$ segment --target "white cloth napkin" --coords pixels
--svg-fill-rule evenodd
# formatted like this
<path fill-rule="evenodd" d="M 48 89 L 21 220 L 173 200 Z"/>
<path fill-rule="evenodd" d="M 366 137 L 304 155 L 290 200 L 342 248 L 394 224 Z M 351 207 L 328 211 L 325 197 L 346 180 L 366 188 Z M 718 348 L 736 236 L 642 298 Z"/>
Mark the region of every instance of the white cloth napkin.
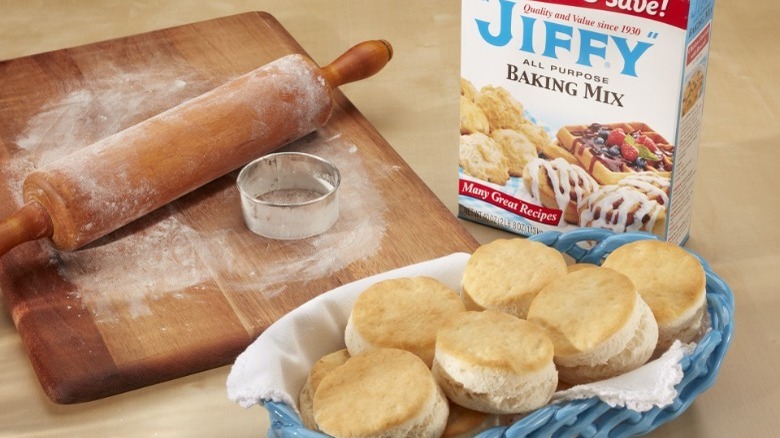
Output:
<path fill-rule="evenodd" d="M 673 403 L 677 395 L 675 387 L 682 379 L 684 374 L 680 362 L 684 355 L 692 353 L 696 344 L 683 344 L 679 341 L 675 341 L 668 351 L 658 358 L 633 371 L 608 379 L 588 384 L 578 385 L 566 390 L 555 393 L 553 397 L 554 402 L 589 398 L 596 396 L 612 407 L 625 407 L 640 412 L 644 412 L 656 407 L 664 407 Z"/>
<path fill-rule="evenodd" d="M 253 406 L 263 400 L 282 402 L 297 408 L 298 395 L 314 363 L 326 354 L 345 348 L 343 336 L 350 310 L 357 296 L 371 284 L 390 278 L 424 276 L 433 277 L 459 292 L 462 274 L 470 254 L 456 253 L 451 255 L 372 276 L 340 287 L 316 297 L 283 317 L 273 324 L 236 359 L 227 379 L 228 398 L 244 407 Z M 555 394 L 553 401 L 562 401 L 597 396 L 613 407 L 626 407 L 639 411 L 646 411 L 655 406 L 663 407 L 673 402 L 676 395 L 674 386 L 682 379 L 683 373 L 678 361 L 693 348 L 678 342 L 662 357 L 634 371 L 615 378 L 587 385 L 580 385 Z"/>

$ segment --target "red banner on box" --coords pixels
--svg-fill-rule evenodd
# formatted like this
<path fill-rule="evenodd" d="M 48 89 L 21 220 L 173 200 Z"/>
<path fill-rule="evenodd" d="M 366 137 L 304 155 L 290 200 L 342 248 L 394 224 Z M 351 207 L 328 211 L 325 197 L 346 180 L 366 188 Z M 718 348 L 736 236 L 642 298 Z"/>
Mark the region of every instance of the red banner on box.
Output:
<path fill-rule="evenodd" d="M 459 194 L 481 200 L 530 220 L 544 224 L 556 226 L 561 222 L 562 211 L 557 209 L 552 209 L 537 205 L 528 203 L 520 199 L 494 189 L 486 185 L 472 181 L 461 179 L 459 181 Z"/>
<path fill-rule="evenodd" d="M 687 51 L 686 65 L 691 63 L 702 51 L 706 47 L 709 42 L 710 32 L 710 25 L 707 25 L 700 33 L 690 44 Z"/>

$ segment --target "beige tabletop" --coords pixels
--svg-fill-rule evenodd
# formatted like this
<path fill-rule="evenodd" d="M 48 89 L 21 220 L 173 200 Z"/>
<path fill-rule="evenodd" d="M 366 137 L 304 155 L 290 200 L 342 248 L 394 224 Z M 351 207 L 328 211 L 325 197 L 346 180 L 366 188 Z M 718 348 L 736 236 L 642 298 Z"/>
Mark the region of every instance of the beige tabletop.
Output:
<path fill-rule="evenodd" d="M 780 264 L 780 211 L 778 141 L 780 137 L 780 91 L 776 73 L 780 70 L 780 3 L 770 0 L 745 3 L 719 0 L 716 4 L 691 234 L 688 246 L 709 260 L 713 268 L 732 287 L 736 301 L 734 339 L 715 385 L 699 397 L 681 417 L 655 431 L 652 436 L 695 437 L 767 437 L 777 435 L 780 380 L 775 369 L 780 360 L 780 293 L 776 286 Z M 255 10 L 271 12 L 315 59 L 323 64 L 357 41 L 379 38 L 387 39 L 395 46 L 395 57 L 379 78 L 342 87 L 344 92 L 455 215 L 457 207 L 457 145 L 460 0 L 412 1 L 318 0 L 192 1 L 42 0 L 0 0 L 0 60 L 8 59 Z M 264 408 L 244 409 L 226 399 L 225 381 L 230 367 L 224 367 L 97 401 L 74 405 L 52 404 L 40 388 L 4 301 L 0 301 L 0 436 L 265 436 L 269 422 Z M 464 225 L 481 243 L 508 234 L 464 221 Z"/>

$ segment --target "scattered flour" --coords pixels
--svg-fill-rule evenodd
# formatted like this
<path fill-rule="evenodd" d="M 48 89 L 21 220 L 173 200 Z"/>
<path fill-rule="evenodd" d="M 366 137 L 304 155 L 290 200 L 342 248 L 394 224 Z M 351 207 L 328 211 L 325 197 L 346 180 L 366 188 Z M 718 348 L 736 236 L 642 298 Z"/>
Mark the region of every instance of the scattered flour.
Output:
<path fill-rule="evenodd" d="M 259 261 L 239 260 L 230 250 L 232 242 L 247 240 L 245 231 L 232 228 L 200 230 L 189 226 L 174 204 L 157 211 L 79 251 L 59 252 L 52 249 L 50 259 L 61 277 L 75 286 L 79 297 L 98 323 L 113 324 L 129 316 L 116 314 L 121 309 L 134 319 L 145 317 L 153 312 L 152 302 L 165 296 L 185 300 L 215 283 L 224 291 L 258 293 L 269 299 L 284 293 L 290 280 L 309 281 L 334 273 L 357 261 L 368 258 L 378 251 L 386 230 L 385 215 L 388 207 L 382 203 L 381 193 L 357 152 L 357 146 L 342 138 L 341 133 L 318 132 L 293 144 L 292 148 L 323 156 L 342 170 L 343 181 L 340 190 L 340 218 L 327 233 L 298 242 L 295 259 L 288 259 L 277 251 L 258 257 Z M 42 107 L 15 140 L 16 149 L 0 170 L 8 175 L 6 188 L 17 194 L 16 202 L 21 205 L 21 186 L 24 178 L 31 171 L 210 89 L 214 86 L 189 74 L 186 65 L 179 70 L 156 72 L 149 69 L 111 74 L 102 79 L 93 80 L 89 89 L 75 90 Z M 237 189 L 230 187 L 220 191 L 208 201 L 227 206 L 239 202 Z M 365 205 L 372 205 L 371 214 L 364 213 Z"/>
<path fill-rule="evenodd" d="M 123 301 L 133 318 L 152 314 L 147 300 L 153 300 L 171 294 L 175 297 L 182 298 L 181 289 L 203 283 L 208 280 L 207 272 L 194 249 L 193 243 L 198 237 L 195 231 L 179 222 L 172 214 L 148 226 L 142 223 L 132 224 L 133 232 L 118 238 L 106 244 L 91 246 L 75 252 L 53 252 L 50 260 L 55 264 L 60 276 L 76 285 L 81 298 L 88 304 L 96 322 L 110 322 L 115 319 L 113 304 L 118 301 Z"/>

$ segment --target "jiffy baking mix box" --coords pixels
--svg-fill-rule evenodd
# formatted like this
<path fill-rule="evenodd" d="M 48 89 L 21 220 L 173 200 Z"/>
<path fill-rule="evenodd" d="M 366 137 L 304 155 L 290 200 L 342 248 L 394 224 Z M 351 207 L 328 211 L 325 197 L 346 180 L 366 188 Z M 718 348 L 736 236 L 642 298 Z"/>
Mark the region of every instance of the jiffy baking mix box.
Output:
<path fill-rule="evenodd" d="M 714 0 L 462 0 L 459 217 L 530 236 L 548 230 L 565 231 L 584 226 L 620 231 L 649 231 L 680 245 L 688 237 Z"/>

